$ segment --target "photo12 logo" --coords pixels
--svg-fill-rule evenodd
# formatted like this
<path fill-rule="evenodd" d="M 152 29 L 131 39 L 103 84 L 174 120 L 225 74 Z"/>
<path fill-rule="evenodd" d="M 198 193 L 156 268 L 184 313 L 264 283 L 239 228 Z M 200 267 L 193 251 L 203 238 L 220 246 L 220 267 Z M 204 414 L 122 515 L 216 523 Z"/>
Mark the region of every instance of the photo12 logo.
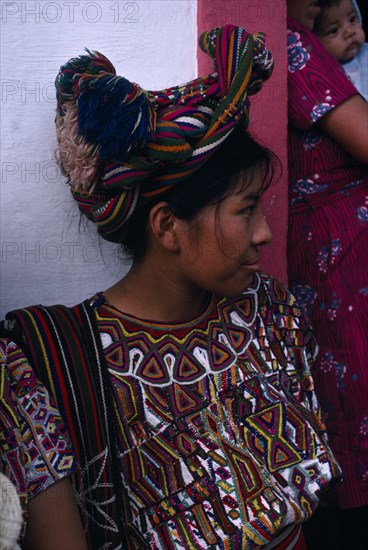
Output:
<path fill-rule="evenodd" d="M 20 162 L 22 163 L 12 162 L 1 162 L 1 183 L 5 184 L 9 182 L 34 183 L 40 183 L 41 181 L 45 181 L 49 183 L 54 183 L 62 179 L 63 177 L 60 167 L 55 161 L 49 160 L 41 162 L 37 161 L 32 163 Z"/>
<path fill-rule="evenodd" d="M 55 104 L 56 98 L 55 84 L 54 81 L 46 83 L 35 81 L 32 82 L 12 79 L 13 80 L 3 80 L 1 83 L 1 102 L 4 104 L 13 101 L 24 103 L 39 103 L 43 102 Z"/>
<path fill-rule="evenodd" d="M 224 24 L 230 21 L 244 21 L 247 25 L 251 25 L 255 23 L 271 23 L 275 22 L 277 17 L 280 17 L 281 10 L 285 9 L 283 2 L 276 0 L 264 0 L 261 2 L 258 0 L 241 0 L 235 1 L 221 0 L 217 1 L 209 0 L 202 2 L 201 9 L 199 16 L 204 24 L 210 27 L 214 25 Z"/>
<path fill-rule="evenodd" d="M 52 2 L 44 1 L 37 2 L 27 1 L 18 2 L 6 1 L 1 1 L 1 23 L 7 23 L 13 21 L 20 22 L 24 24 L 39 23 L 49 23 L 54 24 L 62 21 L 70 23 L 83 22 L 95 24 L 104 19 L 109 22 L 118 23 L 135 24 L 139 22 L 140 6 L 138 2 L 123 2 L 117 1 L 113 2 L 75 1 Z"/>
<path fill-rule="evenodd" d="M 77 241 L 67 241 L 59 242 L 49 241 L 45 242 L 39 241 L 5 241 L 1 242 L 1 248 L 0 259 L 2 264 L 6 264 L 25 263 L 30 264 L 63 262 L 64 263 L 77 263 L 81 262 L 93 264 L 99 263 L 105 261 L 105 256 L 101 246 L 97 243 L 93 242 L 82 244 Z M 124 257 L 120 247 L 114 247 L 109 253 L 109 263 L 119 266 L 123 266 Z"/>

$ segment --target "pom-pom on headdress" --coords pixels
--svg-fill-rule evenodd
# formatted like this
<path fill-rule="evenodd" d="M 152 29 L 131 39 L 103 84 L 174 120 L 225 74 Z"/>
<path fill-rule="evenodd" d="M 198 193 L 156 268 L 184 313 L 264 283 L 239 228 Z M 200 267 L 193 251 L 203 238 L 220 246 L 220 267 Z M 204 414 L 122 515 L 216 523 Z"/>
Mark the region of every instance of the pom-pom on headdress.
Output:
<path fill-rule="evenodd" d="M 72 191 L 81 211 L 96 223 L 102 236 L 108 240 L 122 242 L 124 235 L 124 226 L 133 212 L 139 196 L 145 197 L 157 194 L 183 181 L 203 164 L 217 149 L 241 119 L 246 126 L 249 118 L 249 103 L 248 96 L 258 92 L 263 82 L 271 76 L 273 65 L 272 56 L 265 46 L 263 33 L 248 34 L 243 28 L 228 25 L 203 33 L 200 39 L 200 47 L 213 58 L 215 72 L 203 78 L 199 78 L 183 85 L 159 91 L 147 91 L 118 75 L 109 60 L 95 51 L 71 60 L 61 68 L 56 80 L 57 98 L 58 103 L 56 121 L 59 161 L 71 184 Z"/>

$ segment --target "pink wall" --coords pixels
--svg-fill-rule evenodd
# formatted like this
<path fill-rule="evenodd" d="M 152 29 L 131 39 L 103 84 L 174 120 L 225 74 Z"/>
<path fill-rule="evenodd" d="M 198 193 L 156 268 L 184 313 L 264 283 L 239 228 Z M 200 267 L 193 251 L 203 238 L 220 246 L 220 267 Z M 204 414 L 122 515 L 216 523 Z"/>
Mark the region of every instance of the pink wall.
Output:
<path fill-rule="evenodd" d="M 253 97 L 251 113 L 252 118 L 250 129 L 254 136 L 276 152 L 283 164 L 283 175 L 279 182 L 273 184 L 264 197 L 264 211 L 273 233 L 273 243 L 262 252 L 262 268 L 286 282 L 287 193 L 287 112 L 286 29 L 286 4 L 284 0 L 198 0 L 198 37 L 204 30 L 230 23 L 244 27 L 251 32 L 260 31 L 265 32 L 267 36 L 266 41 L 267 45 L 274 55 L 275 67 L 272 77 L 264 86 L 260 93 Z M 198 49 L 198 69 L 200 75 L 212 70 L 209 58 Z"/>

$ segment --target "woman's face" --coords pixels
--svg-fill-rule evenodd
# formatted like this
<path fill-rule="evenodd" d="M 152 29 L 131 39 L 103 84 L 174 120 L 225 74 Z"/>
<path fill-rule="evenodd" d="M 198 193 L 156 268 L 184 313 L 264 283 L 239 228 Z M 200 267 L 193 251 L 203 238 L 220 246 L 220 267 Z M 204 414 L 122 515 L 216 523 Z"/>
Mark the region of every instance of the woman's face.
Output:
<path fill-rule="evenodd" d="M 313 30 L 314 24 L 316 18 L 319 14 L 321 10 L 318 5 L 318 0 L 287 0 L 287 9 L 288 17 L 292 18 L 298 21 L 310 30 Z"/>
<path fill-rule="evenodd" d="M 209 206 L 202 211 L 194 232 L 189 229 L 188 222 L 182 221 L 182 232 L 180 236 L 182 261 L 181 273 L 186 285 L 199 289 L 204 289 L 221 296 L 238 296 L 249 286 L 255 273 L 259 268 L 259 247 L 271 241 L 271 232 L 263 216 L 261 208 L 261 187 L 263 182 L 262 173 L 258 172 L 251 183 L 244 188 L 244 176 L 239 176 L 239 180 L 236 188 L 232 194 L 217 205 Z"/>

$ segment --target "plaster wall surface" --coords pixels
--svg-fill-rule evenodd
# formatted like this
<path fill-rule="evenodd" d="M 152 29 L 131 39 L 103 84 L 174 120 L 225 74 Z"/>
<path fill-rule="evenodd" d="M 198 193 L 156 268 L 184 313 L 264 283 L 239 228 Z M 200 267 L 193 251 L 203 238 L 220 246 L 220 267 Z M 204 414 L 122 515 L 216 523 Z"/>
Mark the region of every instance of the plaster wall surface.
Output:
<path fill-rule="evenodd" d="M 82 54 L 85 47 L 100 51 L 112 61 L 118 74 L 138 83 L 146 89 L 158 89 L 192 79 L 197 75 L 197 2 L 193 0 L 157 0 L 41 1 L 1 1 L 1 263 L 0 316 L 11 309 L 38 303 L 48 304 L 59 303 L 71 305 L 108 287 L 121 277 L 128 267 L 117 246 L 106 243 L 97 237 L 94 225 L 89 222 L 80 222 L 79 214 L 54 158 L 56 143 L 54 126 L 55 104 L 54 80 L 60 66 L 70 58 Z"/>
<path fill-rule="evenodd" d="M 264 31 L 275 58 L 275 72 L 258 96 L 253 97 L 251 131 L 262 141 L 275 150 L 286 167 L 286 58 L 284 47 L 286 41 L 285 0 L 151 0 L 47 1 L 1 1 L 1 212 L 1 247 L 0 316 L 11 309 L 36 303 L 63 303 L 71 305 L 111 285 L 123 275 L 129 265 L 117 246 L 98 238 L 93 224 L 82 220 L 54 157 L 56 144 L 54 124 L 55 102 L 54 80 L 60 66 L 70 58 L 83 53 L 85 47 L 102 52 L 111 60 L 118 73 L 148 89 L 158 89 L 189 80 L 212 69 L 208 59 L 197 50 L 197 37 L 203 30 L 229 22 L 244 26 L 250 31 Z M 284 177 L 268 191 L 264 203 L 265 213 L 273 231 L 274 243 L 263 252 L 263 268 L 286 281 L 286 259 L 287 189 L 285 168 Z"/>

